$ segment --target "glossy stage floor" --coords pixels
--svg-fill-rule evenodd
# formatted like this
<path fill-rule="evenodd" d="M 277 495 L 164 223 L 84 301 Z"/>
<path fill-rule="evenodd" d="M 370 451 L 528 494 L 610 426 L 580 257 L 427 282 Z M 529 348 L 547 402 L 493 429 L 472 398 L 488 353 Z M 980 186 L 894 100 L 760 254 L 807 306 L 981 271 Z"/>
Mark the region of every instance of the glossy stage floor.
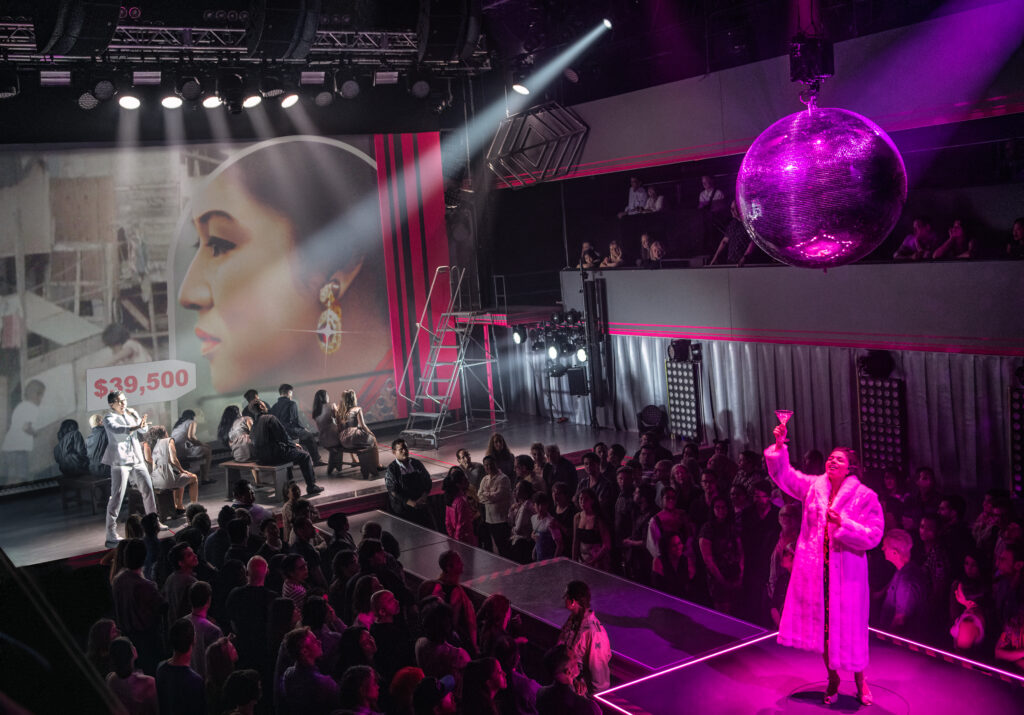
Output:
<path fill-rule="evenodd" d="M 93 515 L 88 505 L 62 510 L 58 491 L 52 490 L 32 493 L 0 501 L 0 545 L 17 567 L 73 558 L 89 558 L 104 550 L 104 516 L 102 508 Z M 519 415 L 497 426 L 514 454 L 529 453 L 529 445 L 535 441 L 558 444 L 564 453 L 588 449 L 597 441 L 620 442 L 632 453 L 638 446 L 638 435 L 634 432 L 620 432 L 566 423 L 558 424 L 533 416 Z M 326 478 L 325 467 L 317 467 L 315 471 L 318 482 L 326 491 L 312 500 L 325 511 L 359 498 L 383 493 L 385 489 L 383 474 L 373 480 L 362 480 L 357 468 L 347 467 L 342 474 Z M 492 430 L 488 427 L 446 439 L 437 450 L 412 449 L 413 455 L 423 461 L 437 482 L 456 461 L 455 455 L 458 448 L 467 447 L 477 462 L 483 455 Z M 214 483 L 200 486 L 200 499 L 214 518 L 225 501 L 224 471 L 215 465 L 211 473 Z M 279 502 L 258 495 L 259 502 L 269 507 L 280 507 Z M 393 458 L 387 447 L 381 450 L 381 462 L 386 465 Z M 390 444 L 393 434 L 380 433 L 381 445 Z M 168 523 L 172 532 L 185 525 L 182 521 Z M 302 480 L 295 469 L 294 478 Z"/>
<path fill-rule="evenodd" d="M 975 713 L 1024 713 L 1024 677 L 998 670 L 875 631 L 871 643 L 871 663 L 868 673 L 875 703 L 869 710 L 858 703 L 850 673 L 841 687 L 839 701 L 828 708 L 821 703 L 826 685 L 821 655 L 777 645 L 776 633 L 563 558 L 523 566 L 382 512 L 368 512 L 351 518 L 353 532 L 369 520 L 377 521 L 400 542 L 405 570 L 419 579 L 437 578 L 439 555 L 450 548 L 460 553 L 464 562 L 463 585 L 484 596 L 502 592 L 524 618 L 543 625 L 552 639 L 567 617 L 562 597 L 567 582 L 579 578 L 590 585 L 595 613 L 607 630 L 613 651 L 613 671 L 625 681 L 598 695 L 606 711 L 642 715 L 671 715 L 693 711 L 718 714 L 855 712 L 861 709 L 873 715 L 919 713 L 931 715 Z"/>

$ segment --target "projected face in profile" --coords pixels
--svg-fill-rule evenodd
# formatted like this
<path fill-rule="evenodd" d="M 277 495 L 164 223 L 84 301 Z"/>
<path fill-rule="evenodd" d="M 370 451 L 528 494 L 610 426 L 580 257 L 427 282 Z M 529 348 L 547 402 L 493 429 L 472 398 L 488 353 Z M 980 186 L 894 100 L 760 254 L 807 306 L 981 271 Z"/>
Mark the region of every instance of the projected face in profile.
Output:
<path fill-rule="evenodd" d="M 193 334 L 209 364 L 211 385 L 217 393 L 232 392 L 249 385 L 339 377 L 373 370 L 388 351 L 386 300 L 381 299 L 380 261 L 370 256 L 381 243 L 375 171 L 364 158 L 336 145 L 307 138 L 291 138 L 262 143 L 239 153 L 215 171 L 192 199 L 191 219 L 198 237 L 195 253 L 179 288 L 179 305 L 196 313 Z M 340 349 L 327 353 L 322 323 L 324 312 L 337 314 L 340 327 Z"/>

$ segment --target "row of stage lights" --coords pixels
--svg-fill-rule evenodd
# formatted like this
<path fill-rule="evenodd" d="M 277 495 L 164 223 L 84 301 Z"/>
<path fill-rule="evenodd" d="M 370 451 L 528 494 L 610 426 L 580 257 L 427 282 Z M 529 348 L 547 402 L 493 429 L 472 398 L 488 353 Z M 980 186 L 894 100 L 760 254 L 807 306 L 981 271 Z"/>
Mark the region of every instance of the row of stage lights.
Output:
<path fill-rule="evenodd" d="M 520 345 L 528 341 L 533 352 L 545 351 L 548 358 L 553 361 L 563 357 L 575 357 L 577 362 L 586 362 L 588 358 L 586 335 L 582 314 L 577 310 L 573 309 L 565 312 L 560 311 L 553 314 L 550 321 L 535 327 L 515 326 L 512 332 L 513 344 Z"/>
<path fill-rule="evenodd" d="M 87 79 L 75 78 L 70 70 L 42 70 L 39 74 L 40 87 L 81 87 L 77 105 L 84 110 L 91 110 L 115 98 L 122 109 L 135 110 L 142 106 L 144 93 L 155 94 L 165 109 L 174 110 L 189 104 L 211 109 L 224 106 L 233 114 L 258 106 L 265 100 L 274 100 L 286 109 L 298 103 L 303 95 L 309 95 L 316 106 L 323 107 L 331 105 L 337 97 L 351 101 L 359 96 L 366 82 L 374 85 L 398 85 L 401 80 L 397 70 L 382 68 L 365 77 L 347 69 L 335 71 L 303 71 L 297 76 L 287 76 L 276 73 L 253 73 L 232 69 L 211 73 L 177 72 L 173 74 L 159 70 L 112 71 L 108 73 L 94 73 Z M 438 78 L 414 70 L 403 77 L 407 92 L 416 99 L 423 100 L 431 96 L 432 82 L 436 84 Z M 0 67 L 0 99 L 12 98 L 19 93 L 20 81 L 13 68 Z"/>

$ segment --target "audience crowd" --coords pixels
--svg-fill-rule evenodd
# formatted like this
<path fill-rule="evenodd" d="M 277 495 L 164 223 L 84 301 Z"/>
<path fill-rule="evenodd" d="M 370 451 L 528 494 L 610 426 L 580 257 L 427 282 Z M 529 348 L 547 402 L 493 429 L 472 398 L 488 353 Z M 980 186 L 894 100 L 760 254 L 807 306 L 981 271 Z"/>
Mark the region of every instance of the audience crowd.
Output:
<path fill-rule="evenodd" d="M 86 654 L 130 713 L 597 713 L 592 694 L 610 686 L 611 642 L 594 614 L 588 584 L 572 580 L 564 591 L 567 621 L 543 659 L 530 654 L 509 598 L 496 593 L 478 605 L 460 582 L 464 563 L 456 550 L 440 555 L 437 576 L 420 583 L 405 574 L 398 540 L 371 520 L 354 536 L 343 513 L 335 513 L 319 529 L 320 516 L 293 481 L 278 514 L 256 504 L 252 485 L 244 479 L 235 484 L 235 502 L 220 509 L 214 522 L 200 503 L 187 506 L 187 527 L 161 541 L 156 514 L 130 518 L 125 538 L 109 555 L 113 618 L 98 621 L 90 631 Z M 717 442 L 709 455 L 690 442 L 675 456 L 649 431 L 631 457 L 621 445 L 598 443 L 573 462 L 554 445 L 532 444 L 529 454 L 514 455 L 501 435 L 494 433 L 479 463 L 463 448 L 442 481 L 443 505 L 430 494 L 430 475 L 399 438 L 385 476 L 391 510 L 468 545 L 481 547 L 522 563 L 566 557 L 770 628 L 781 620 L 801 521 L 800 504 L 786 498 L 769 479 L 760 453 Z M 962 496 L 943 490 L 931 468 L 921 467 L 908 485 L 897 470 L 886 471 L 879 488 L 887 529 L 881 545 L 869 553 L 873 625 L 889 632 L 1024 672 L 1024 538 L 1008 492 L 990 489 L 975 516 Z M 811 450 L 799 466 L 807 474 L 823 474 L 824 457 Z"/>

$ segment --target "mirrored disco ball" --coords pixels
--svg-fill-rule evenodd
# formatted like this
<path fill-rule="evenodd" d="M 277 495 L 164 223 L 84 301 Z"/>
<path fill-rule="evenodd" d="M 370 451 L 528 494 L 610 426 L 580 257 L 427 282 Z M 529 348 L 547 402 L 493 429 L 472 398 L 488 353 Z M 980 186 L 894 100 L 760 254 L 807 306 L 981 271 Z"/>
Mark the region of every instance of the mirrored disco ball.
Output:
<path fill-rule="evenodd" d="M 904 162 L 889 136 L 878 126 L 859 114 L 836 108 L 815 108 L 782 118 L 763 132 L 751 145 L 742 163 L 737 181 L 737 202 L 745 225 L 754 242 L 775 259 L 793 266 L 821 268 L 843 265 L 863 258 L 885 239 L 898 221 L 908 192 Z"/>

